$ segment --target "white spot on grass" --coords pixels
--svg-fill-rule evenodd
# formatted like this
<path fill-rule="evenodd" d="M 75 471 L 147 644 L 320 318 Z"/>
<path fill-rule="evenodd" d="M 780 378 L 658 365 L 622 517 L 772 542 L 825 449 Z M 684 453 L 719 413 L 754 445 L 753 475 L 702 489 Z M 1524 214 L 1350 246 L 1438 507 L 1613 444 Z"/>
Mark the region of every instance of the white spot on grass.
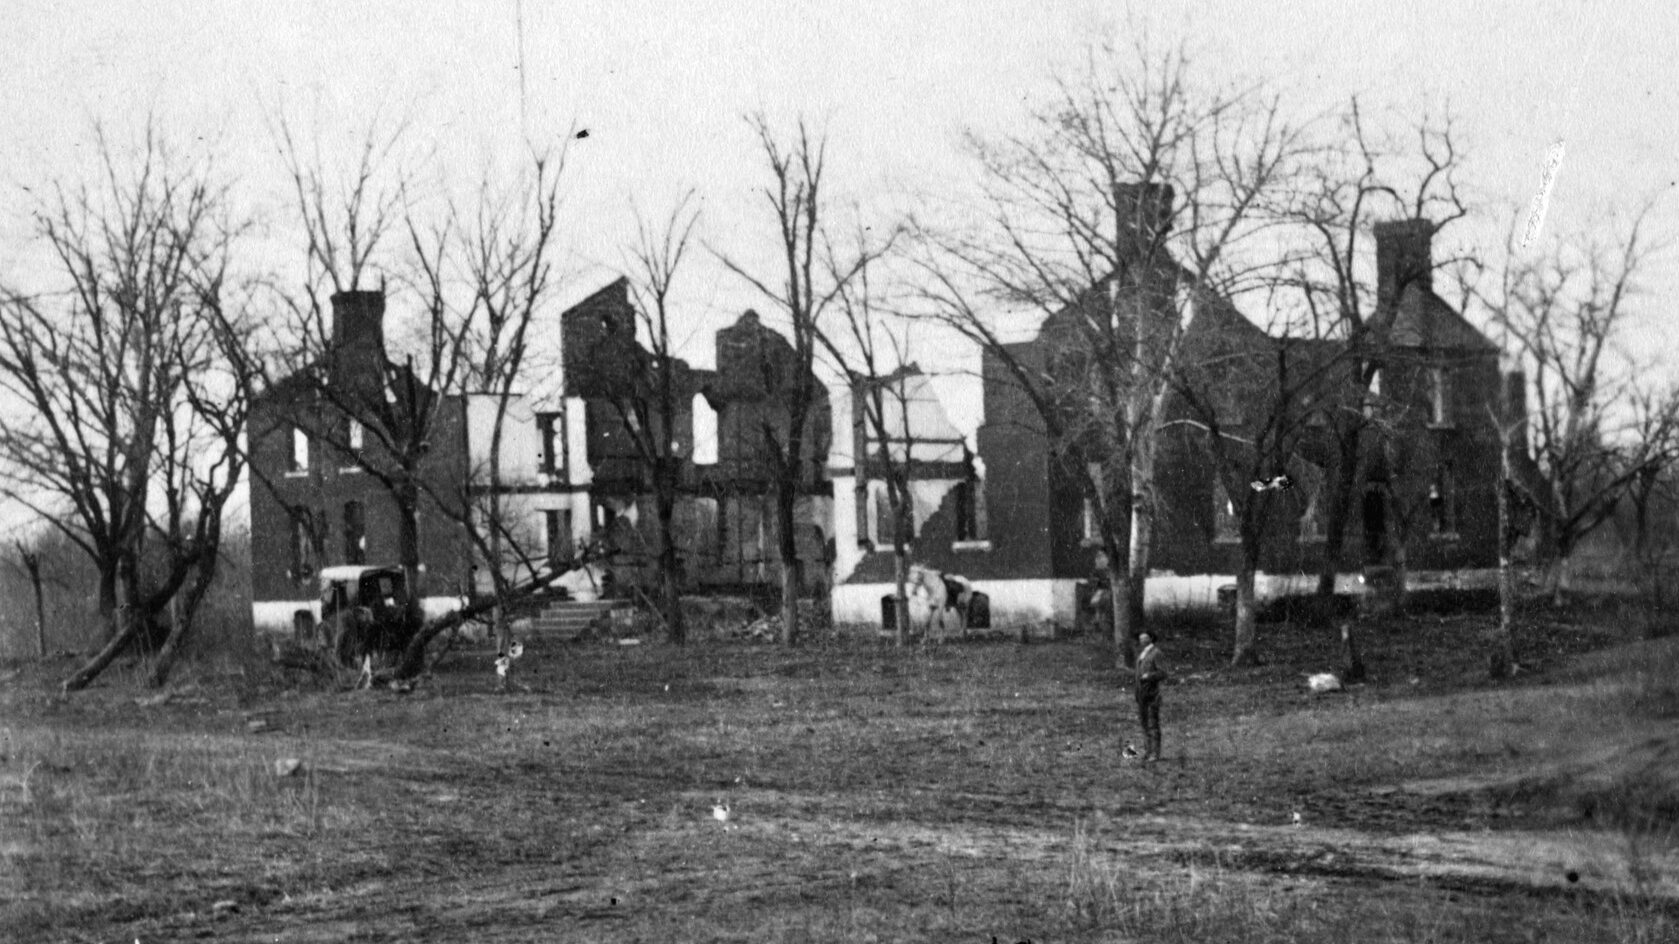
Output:
<path fill-rule="evenodd" d="M 1335 673 L 1315 673 L 1307 676 L 1307 685 L 1309 690 L 1314 693 L 1321 694 L 1330 692 L 1341 691 L 1343 687 L 1341 680 Z"/>

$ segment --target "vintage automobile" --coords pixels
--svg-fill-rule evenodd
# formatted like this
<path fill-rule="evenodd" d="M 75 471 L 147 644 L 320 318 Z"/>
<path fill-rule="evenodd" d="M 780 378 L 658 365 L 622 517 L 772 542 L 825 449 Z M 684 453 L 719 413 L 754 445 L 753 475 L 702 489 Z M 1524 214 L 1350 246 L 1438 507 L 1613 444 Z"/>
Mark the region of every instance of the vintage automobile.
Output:
<path fill-rule="evenodd" d="M 358 665 L 364 655 L 400 652 L 418 628 L 410 622 L 409 594 L 401 567 L 348 565 L 323 568 L 319 576 L 321 592 L 320 620 L 316 642 L 325 652 L 333 654 L 344 665 Z"/>

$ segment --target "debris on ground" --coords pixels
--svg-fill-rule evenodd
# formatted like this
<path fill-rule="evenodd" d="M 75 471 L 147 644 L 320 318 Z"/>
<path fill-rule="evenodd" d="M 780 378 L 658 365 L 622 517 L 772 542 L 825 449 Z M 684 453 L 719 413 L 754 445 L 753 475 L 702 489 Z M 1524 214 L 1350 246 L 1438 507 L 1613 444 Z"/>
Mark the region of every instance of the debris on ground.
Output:
<path fill-rule="evenodd" d="M 1320 694 L 1343 691 L 1344 687 L 1339 676 L 1334 673 L 1325 673 L 1308 674 L 1306 684 L 1311 693 Z"/>

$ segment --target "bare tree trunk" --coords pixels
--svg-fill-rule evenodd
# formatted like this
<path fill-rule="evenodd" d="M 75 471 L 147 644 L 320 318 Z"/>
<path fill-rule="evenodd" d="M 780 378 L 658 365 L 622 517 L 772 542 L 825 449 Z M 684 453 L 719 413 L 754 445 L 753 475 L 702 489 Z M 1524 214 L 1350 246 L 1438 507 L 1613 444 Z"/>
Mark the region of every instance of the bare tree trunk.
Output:
<path fill-rule="evenodd" d="M 662 614 L 670 640 L 674 645 L 686 644 L 686 629 L 681 606 L 680 562 L 673 523 L 676 497 L 669 476 L 673 473 L 667 468 L 661 471 L 661 477 L 655 497 L 659 547 L 658 567 L 660 578 Z"/>
<path fill-rule="evenodd" d="M 40 658 L 45 659 L 47 655 L 47 643 L 45 629 L 44 604 L 44 593 L 38 563 L 30 572 L 34 603 L 36 637 L 38 654 Z"/>
<path fill-rule="evenodd" d="M 1153 512 L 1148 500 L 1143 495 L 1134 495 L 1132 499 L 1131 520 L 1131 532 L 1129 541 L 1128 590 L 1126 595 L 1129 638 L 1134 639 L 1146 624 L 1145 599 L 1153 521 Z M 1152 475 L 1152 468 L 1146 474 Z"/>
<path fill-rule="evenodd" d="M 117 563 L 113 560 L 99 562 L 98 609 L 104 625 L 104 638 L 107 643 L 121 632 L 121 625 L 115 620 L 122 601 L 118 588 L 120 582 Z"/>
<path fill-rule="evenodd" d="M 213 579 L 213 572 L 196 578 L 184 608 L 180 603 L 178 594 L 170 599 L 170 632 L 156 657 L 147 681 L 149 688 L 163 687 L 181 655 L 186 651 L 190 635 L 195 625 L 195 614 Z"/>
<path fill-rule="evenodd" d="M 416 632 L 424 620 L 423 604 L 424 593 L 419 530 L 419 498 L 416 484 L 410 481 L 402 481 L 393 492 L 399 511 L 398 554 L 408 595 L 407 630 Z"/>
<path fill-rule="evenodd" d="M 141 621 L 133 618 L 129 587 L 125 579 L 119 575 L 115 587 L 116 603 L 111 614 L 111 635 L 106 644 L 93 658 L 62 684 L 62 690 L 67 693 L 84 689 L 129 645 L 138 634 Z"/>
<path fill-rule="evenodd" d="M 1345 540 L 1358 478 L 1357 446 L 1358 438 L 1355 432 L 1350 437 L 1342 437 L 1338 443 L 1337 475 L 1329 496 L 1325 541 L 1316 590 L 1317 596 L 1326 598 L 1334 595 L 1336 580 L 1343 562 Z"/>
<path fill-rule="evenodd" d="M 510 627 L 506 612 L 507 596 L 506 592 L 507 580 L 504 573 L 503 526 L 500 497 L 500 463 L 505 405 L 504 400 L 492 427 L 492 438 L 489 461 L 489 521 L 490 569 L 496 604 L 492 610 L 492 621 L 498 654 L 508 652 L 512 641 Z M 465 512 L 470 516 L 470 498 Z"/>
<path fill-rule="evenodd" d="M 907 626 L 910 617 L 907 595 L 907 574 L 908 564 L 907 555 L 901 547 L 895 552 L 894 571 L 895 593 L 894 597 L 895 631 L 895 645 L 901 648 L 907 644 Z"/>
<path fill-rule="evenodd" d="M 907 644 L 910 615 L 907 594 L 907 574 L 909 566 L 903 503 L 901 496 L 888 499 L 893 503 L 891 509 L 894 525 L 894 579 L 895 645 L 901 648 Z"/>
<path fill-rule="evenodd" d="M 1499 622 L 1494 646 L 1489 658 L 1490 675 L 1494 678 L 1504 678 L 1513 675 L 1516 670 L 1513 634 L 1513 618 L 1515 590 L 1512 563 L 1512 525 L 1509 493 L 1511 476 L 1509 442 L 1502 443 L 1501 473 L 1497 496 L 1499 570 L 1498 574 L 1499 596 Z"/>
<path fill-rule="evenodd" d="M 1550 597 L 1552 607 L 1560 607 L 1566 604 L 1566 596 L 1563 584 L 1563 574 L 1568 550 L 1563 546 L 1561 534 L 1562 528 L 1552 515 L 1542 513 L 1538 520 L 1538 533 L 1535 545 L 1537 551 L 1542 556 L 1545 569 L 1545 591 Z M 1566 507 L 1566 502 L 1558 501 L 1556 507 Z"/>
<path fill-rule="evenodd" d="M 1128 560 L 1110 560 L 1108 568 L 1113 626 L 1113 640 L 1119 665 L 1125 668 L 1133 668 L 1137 652 L 1136 639 L 1140 627 L 1133 624 L 1131 598 L 1134 592 Z"/>
<path fill-rule="evenodd" d="M 1408 529 L 1403 529 L 1394 542 L 1392 555 L 1394 570 L 1394 580 L 1392 606 L 1395 614 L 1404 613 L 1408 584 L 1408 552 L 1407 545 Z"/>
<path fill-rule="evenodd" d="M 38 655 L 42 660 L 47 654 L 44 613 L 44 595 L 39 554 L 26 547 L 19 541 L 17 546 L 22 563 L 30 580 L 33 596 L 35 620 L 35 631 Z"/>
<path fill-rule="evenodd" d="M 798 557 L 795 525 L 796 519 L 796 491 L 785 482 L 776 494 L 778 545 L 781 560 L 782 618 L 782 645 L 796 645 L 800 637 L 798 602 L 801 582 L 800 563 Z"/>
<path fill-rule="evenodd" d="M 1366 679 L 1367 673 L 1359 651 L 1352 622 L 1344 622 L 1340 629 L 1343 652 L 1342 682 L 1361 682 Z"/>
<path fill-rule="evenodd" d="M 1244 547 L 1241 565 L 1236 577 L 1237 595 L 1234 634 L 1233 666 L 1251 666 L 1257 664 L 1256 637 L 1257 610 L 1256 593 L 1257 548 Z"/>

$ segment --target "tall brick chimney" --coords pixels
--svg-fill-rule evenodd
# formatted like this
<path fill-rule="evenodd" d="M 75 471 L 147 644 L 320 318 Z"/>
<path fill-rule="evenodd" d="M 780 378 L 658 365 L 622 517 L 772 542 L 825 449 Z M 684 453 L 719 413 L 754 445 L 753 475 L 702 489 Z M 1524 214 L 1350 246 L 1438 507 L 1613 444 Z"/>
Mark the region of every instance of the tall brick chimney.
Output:
<path fill-rule="evenodd" d="M 1395 305 L 1405 288 L 1414 285 L 1424 289 L 1432 289 L 1432 271 L 1431 240 L 1436 226 L 1428 219 L 1415 218 L 1377 223 L 1374 227 L 1377 262 L 1377 309 L 1381 310 Z"/>
<path fill-rule="evenodd" d="M 344 291 L 332 295 L 331 381 L 336 385 L 359 382 L 381 383 L 385 351 L 382 321 L 385 309 L 385 297 L 382 291 Z"/>
<path fill-rule="evenodd" d="M 1130 231 L 1135 236 L 1134 250 L 1146 253 L 1156 248 L 1159 240 L 1169 233 L 1174 211 L 1174 190 L 1170 184 L 1154 182 L 1140 182 L 1116 185 L 1115 201 L 1120 226 Z"/>
<path fill-rule="evenodd" d="M 618 278 L 563 313 L 561 320 L 563 378 L 567 395 L 589 397 L 615 397 L 624 395 L 636 382 L 643 366 L 635 338 L 635 315 L 626 278 Z"/>

